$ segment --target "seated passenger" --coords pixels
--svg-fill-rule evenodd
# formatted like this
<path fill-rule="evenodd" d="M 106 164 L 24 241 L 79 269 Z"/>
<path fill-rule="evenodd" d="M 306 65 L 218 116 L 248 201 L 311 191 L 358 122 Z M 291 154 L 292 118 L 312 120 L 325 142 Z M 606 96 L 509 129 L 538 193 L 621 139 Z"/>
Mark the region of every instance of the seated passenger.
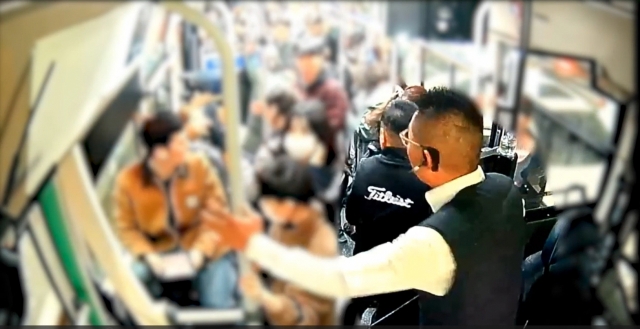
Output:
<path fill-rule="evenodd" d="M 315 200 L 312 179 L 305 165 L 299 163 L 286 156 L 273 156 L 258 177 L 263 191 L 259 201 L 260 209 L 270 223 L 269 228 L 269 235 L 287 246 L 303 248 L 318 256 L 333 257 L 338 256 L 337 240 L 334 231 L 327 222 L 322 204 Z M 319 297 L 309 293 L 291 284 L 273 278 L 267 286 L 263 285 L 261 278 L 254 273 L 240 279 L 240 285 L 246 295 L 258 301 L 265 311 L 269 325 L 335 325 L 334 300 Z"/>
<path fill-rule="evenodd" d="M 412 170 L 400 133 L 408 128 L 414 113 L 419 109 L 414 103 L 404 100 L 393 100 L 388 106 L 381 118 L 379 138 L 382 149 L 381 154 L 365 159 L 360 164 L 353 182 L 351 193 L 347 196 L 345 214 L 347 222 L 357 228 L 353 237 L 355 244 L 354 255 L 391 241 L 429 217 L 433 211 L 423 195 L 431 188 L 419 180 Z M 379 318 L 390 313 L 416 295 L 412 290 L 396 293 L 369 297 L 353 303 L 360 304 L 358 314 L 371 305 L 376 307 L 376 317 Z M 408 307 L 386 319 L 386 324 L 405 324 L 409 325 L 418 323 L 418 309 Z"/>
<path fill-rule="evenodd" d="M 216 308 L 229 308 L 237 306 L 236 290 L 237 272 L 234 253 L 216 244 L 216 233 L 201 223 L 200 213 L 207 202 L 212 202 L 225 209 L 227 204 L 223 187 L 215 171 L 205 158 L 188 152 L 188 141 L 183 130 L 183 124 L 178 116 L 170 112 L 161 112 L 145 121 L 142 130 L 142 139 L 148 150 L 147 156 L 141 161 L 126 168 L 118 175 L 115 188 L 114 201 L 117 231 L 124 246 L 137 260 L 134 264 L 134 272 L 152 290 L 151 294 L 159 298 L 163 276 L 170 270 L 164 262 L 163 255 L 170 253 L 179 252 L 187 255 L 192 267 L 197 273 L 194 283 L 197 288 L 201 306 Z"/>

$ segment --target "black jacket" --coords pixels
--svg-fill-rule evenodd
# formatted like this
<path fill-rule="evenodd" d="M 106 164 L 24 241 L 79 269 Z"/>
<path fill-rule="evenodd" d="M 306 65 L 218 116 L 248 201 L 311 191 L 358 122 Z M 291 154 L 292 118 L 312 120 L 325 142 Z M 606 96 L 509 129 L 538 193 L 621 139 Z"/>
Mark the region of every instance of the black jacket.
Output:
<path fill-rule="evenodd" d="M 425 193 L 430 188 L 420 181 L 411 170 L 406 154 L 406 150 L 401 148 L 385 148 L 380 154 L 364 159 L 359 166 L 352 185 L 351 193 L 347 196 L 345 204 L 345 212 L 348 223 L 357 227 L 352 237 L 355 243 L 354 255 L 393 240 L 431 215 L 432 211 L 425 198 Z M 393 312 L 416 295 L 416 291 L 403 291 L 386 294 L 361 298 L 357 300 L 359 313 L 368 307 L 376 307 L 375 319 L 380 319 Z M 418 313 L 417 302 L 403 307 L 384 320 L 384 325 L 418 325 Z"/>
<path fill-rule="evenodd" d="M 360 164 L 352 186 L 351 193 L 347 196 L 345 213 L 346 219 L 350 224 L 356 226 L 354 254 L 368 250 L 378 245 L 389 242 L 430 216 L 432 211 L 425 198 L 425 192 L 429 190 L 428 186 L 421 182 L 412 171 L 404 148 L 386 148 L 378 155 L 363 160 Z"/>

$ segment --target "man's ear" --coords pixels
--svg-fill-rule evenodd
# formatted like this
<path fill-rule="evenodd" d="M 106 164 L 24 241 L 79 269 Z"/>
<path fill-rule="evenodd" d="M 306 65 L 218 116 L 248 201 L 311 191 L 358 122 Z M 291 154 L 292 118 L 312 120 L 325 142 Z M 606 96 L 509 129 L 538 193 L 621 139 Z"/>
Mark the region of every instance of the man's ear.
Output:
<path fill-rule="evenodd" d="M 432 166 L 433 163 L 431 155 L 426 149 L 423 149 L 422 152 L 424 161 L 423 166 L 427 168 L 431 171 L 434 171 L 434 169 Z"/>

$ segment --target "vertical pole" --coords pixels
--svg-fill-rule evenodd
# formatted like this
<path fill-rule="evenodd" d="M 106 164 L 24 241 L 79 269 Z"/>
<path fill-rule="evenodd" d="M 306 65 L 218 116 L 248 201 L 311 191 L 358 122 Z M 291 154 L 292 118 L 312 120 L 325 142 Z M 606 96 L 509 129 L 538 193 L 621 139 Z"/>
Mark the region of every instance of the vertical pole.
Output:
<path fill-rule="evenodd" d="M 183 19 L 204 29 L 209 37 L 213 40 L 221 59 L 223 78 L 223 108 L 225 112 L 226 124 L 226 142 L 227 158 L 226 164 L 229 176 L 230 192 L 230 205 L 233 212 L 239 212 L 245 201 L 242 180 L 242 176 L 240 136 L 240 116 L 239 87 L 235 69 L 235 61 L 233 53 L 223 33 L 201 13 L 180 2 L 166 0 L 161 2 L 167 9 L 182 16 Z M 260 324 L 259 306 L 246 298 L 244 307 L 247 312 L 248 324 Z M 239 254 L 240 272 L 250 271 L 248 260 Z"/>
<path fill-rule="evenodd" d="M 522 23 L 520 37 L 520 51 L 521 55 L 518 64 L 518 72 L 515 83 L 516 83 L 516 90 L 512 110 L 511 127 L 515 128 L 517 121 L 517 114 L 521 100 L 522 89 L 527 59 L 526 55 L 530 45 L 532 16 L 533 8 L 533 1 L 522 1 Z"/>

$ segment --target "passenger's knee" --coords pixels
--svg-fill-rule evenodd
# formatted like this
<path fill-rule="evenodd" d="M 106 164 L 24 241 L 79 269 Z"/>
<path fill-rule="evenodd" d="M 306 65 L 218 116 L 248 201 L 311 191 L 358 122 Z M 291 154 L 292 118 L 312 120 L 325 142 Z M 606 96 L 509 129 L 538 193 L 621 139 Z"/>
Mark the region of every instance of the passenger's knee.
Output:
<path fill-rule="evenodd" d="M 231 255 L 226 255 L 218 259 L 208 262 L 203 269 L 200 274 L 205 277 L 216 278 L 216 280 L 237 280 L 238 272 L 235 260 Z"/>
<path fill-rule="evenodd" d="M 227 255 L 219 259 L 209 262 L 200 272 L 198 276 L 198 284 L 201 304 L 206 307 L 217 308 L 232 308 L 238 306 L 239 299 L 237 290 L 238 272 L 235 260 L 233 255 Z"/>

